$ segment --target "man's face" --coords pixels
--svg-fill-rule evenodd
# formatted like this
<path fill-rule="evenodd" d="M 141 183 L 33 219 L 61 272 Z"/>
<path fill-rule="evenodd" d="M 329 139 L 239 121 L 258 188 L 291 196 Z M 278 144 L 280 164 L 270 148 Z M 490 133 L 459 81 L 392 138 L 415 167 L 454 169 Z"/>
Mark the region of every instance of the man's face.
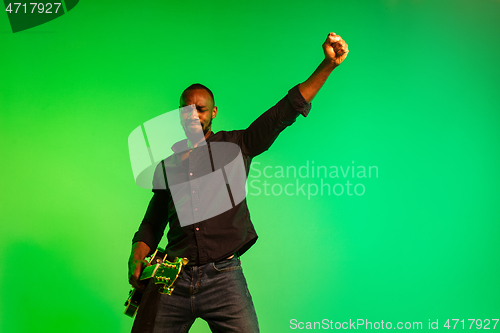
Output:
<path fill-rule="evenodd" d="M 212 119 L 215 118 L 217 111 L 217 107 L 213 105 L 215 104 L 209 93 L 203 89 L 194 89 L 186 91 L 181 97 L 180 102 L 180 111 L 181 123 L 186 133 L 186 135 L 199 134 L 203 131 L 204 136 L 211 128 Z M 196 107 L 190 107 L 194 105 Z"/>

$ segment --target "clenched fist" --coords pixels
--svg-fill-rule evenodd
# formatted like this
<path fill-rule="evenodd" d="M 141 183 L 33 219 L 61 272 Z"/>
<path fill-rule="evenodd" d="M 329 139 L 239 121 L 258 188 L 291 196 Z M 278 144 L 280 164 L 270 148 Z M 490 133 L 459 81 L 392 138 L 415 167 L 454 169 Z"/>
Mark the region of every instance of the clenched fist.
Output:
<path fill-rule="evenodd" d="M 329 61 L 336 66 L 340 65 L 344 60 L 349 52 L 348 48 L 348 44 L 338 35 L 333 32 L 331 32 L 327 37 L 325 42 L 323 44 L 323 48 L 325 56 L 325 60 Z"/>

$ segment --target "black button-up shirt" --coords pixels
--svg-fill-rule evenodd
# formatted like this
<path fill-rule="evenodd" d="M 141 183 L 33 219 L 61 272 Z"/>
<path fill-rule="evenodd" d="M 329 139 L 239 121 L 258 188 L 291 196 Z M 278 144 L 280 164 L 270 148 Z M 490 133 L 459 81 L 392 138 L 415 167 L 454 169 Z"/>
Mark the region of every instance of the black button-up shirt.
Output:
<path fill-rule="evenodd" d="M 294 123 L 299 113 L 306 117 L 312 107 L 302 96 L 297 85 L 289 91 L 285 97 L 255 120 L 246 130 L 222 131 L 210 134 L 206 141 L 206 145 L 195 148 L 190 152 L 187 160 L 181 161 L 182 152 L 189 150 L 186 140 L 176 143 L 172 148 L 174 154 L 157 165 L 153 182 L 153 195 L 143 220 L 133 239 L 133 243 L 140 241 L 144 242 L 154 251 L 163 237 L 165 226 L 169 224 L 167 252 L 170 260 L 180 257 L 187 257 L 190 261 L 188 265 L 200 265 L 220 260 L 234 253 L 243 254 L 255 243 L 258 237 L 251 221 L 246 199 L 237 202 L 231 197 L 232 206 L 222 213 L 199 222 L 196 220 L 198 200 L 196 185 L 190 185 L 189 191 L 193 194 L 185 203 L 191 209 L 196 222 L 185 226 L 181 226 L 169 185 L 178 184 L 190 184 L 189 181 L 203 176 L 218 169 L 221 165 L 214 165 L 213 159 L 207 157 L 210 152 L 210 143 L 223 142 L 236 144 L 240 149 L 247 177 L 252 158 L 267 150 L 282 130 Z M 228 153 L 231 160 L 235 155 Z M 167 184 L 166 177 L 167 172 L 169 176 Z M 230 162 L 221 160 L 222 164 Z"/>

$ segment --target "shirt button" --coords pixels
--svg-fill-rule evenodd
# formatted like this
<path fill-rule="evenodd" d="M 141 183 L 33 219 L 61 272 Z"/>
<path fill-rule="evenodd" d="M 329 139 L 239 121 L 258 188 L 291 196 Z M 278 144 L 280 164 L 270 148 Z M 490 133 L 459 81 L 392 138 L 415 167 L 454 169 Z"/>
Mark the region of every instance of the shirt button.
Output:
<path fill-rule="evenodd" d="M 196 231 L 199 231 L 199 227 L 196 227 Z"/>

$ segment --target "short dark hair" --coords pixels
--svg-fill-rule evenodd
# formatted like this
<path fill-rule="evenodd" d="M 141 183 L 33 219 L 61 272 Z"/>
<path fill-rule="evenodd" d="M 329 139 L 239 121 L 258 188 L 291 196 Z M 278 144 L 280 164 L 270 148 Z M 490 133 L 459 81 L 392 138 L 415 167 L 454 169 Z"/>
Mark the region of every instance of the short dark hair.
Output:
<path fill-rule="evenodd" d="M 212 99 L 215 105 L 214 95 L 210 89 L 204 85 L 199 83 L 194 83 L 185 89 L 181 95 L 182 98 L 183 94 L 189 90 L 200 89 L 202 89 L 208 92 Z"/>

